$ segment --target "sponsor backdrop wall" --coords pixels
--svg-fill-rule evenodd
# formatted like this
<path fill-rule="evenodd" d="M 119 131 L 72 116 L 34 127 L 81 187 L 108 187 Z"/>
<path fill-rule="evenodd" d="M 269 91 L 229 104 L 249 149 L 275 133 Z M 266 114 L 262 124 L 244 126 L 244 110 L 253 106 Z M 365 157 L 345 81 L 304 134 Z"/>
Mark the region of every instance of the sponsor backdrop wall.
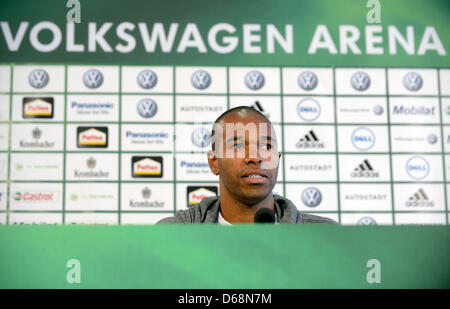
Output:
<path fill-rule="evenodd" d="M 205 153 L 210 147 L 210 131 L 213 120 L 228 108 L 240 105 L 251 106 L 268 116 L 275 126 L 282 158 L 275 192 L 292 200 L 300 210 L 325 216 L 350 225 L 448 224 L 450 183 L 450 29 L 448 1 L 381 1 L 381 21 L 376 23 L 377 4 L 366 8 L 367 1 L 153 1 L 80 1 L 80 23 L 67 22 L 68 16 L 74 18 L 77 5 L 67 8 L 64 1 L 10 1 L 0 6 L 0 224 L 149 224 L 196 204 L 202 197 L 219 194 L 217 177 L 210 173 Z"/>

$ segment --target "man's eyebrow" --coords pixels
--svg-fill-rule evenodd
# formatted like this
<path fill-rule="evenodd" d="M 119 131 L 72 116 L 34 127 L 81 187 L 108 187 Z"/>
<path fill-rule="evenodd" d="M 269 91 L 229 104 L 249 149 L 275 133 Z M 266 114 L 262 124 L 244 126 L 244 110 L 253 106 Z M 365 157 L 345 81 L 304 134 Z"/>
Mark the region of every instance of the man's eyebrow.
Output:
<path fill-rule="evenodd" d="M 265 139 L 269 141 L 272 141 L 272 137 L 270 136 L 262 136 L 261 139 Z"/>
<path fill-rule="evenodd" d="M 228 142 L 235 141 L 239 139 L 243 139 L 245 137 L 241 135 L 242 136 L 235 136 L 227 139 L 226 142 Z"/>

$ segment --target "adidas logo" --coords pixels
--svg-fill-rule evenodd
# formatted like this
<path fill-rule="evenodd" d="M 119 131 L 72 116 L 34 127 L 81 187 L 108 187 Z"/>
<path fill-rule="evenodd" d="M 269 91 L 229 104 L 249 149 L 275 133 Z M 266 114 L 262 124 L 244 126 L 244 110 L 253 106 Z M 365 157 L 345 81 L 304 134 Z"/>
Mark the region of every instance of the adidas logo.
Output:
<path fill-rule="evenodd" d="M 266 112 L 259 101 L 256 101 L 255 103 L 250 106 L 252 108 L 258 111 L 268 118 L 271 116 L 267 113 Z"/>
<path fill-rule="evenodd" d="M 297 148 L 324 148 L 324 143 L 319 141 L 318 137 L 317 136 L 312 129 L 302 138 L 300 138 L 296 145 Z"/>
<path fill-rule="evenodd" d="M 366 158 L 364 161 L 355 168 L 351 174 L 351 177 L 360 178 L 378 178 L 379 176 L 379 172 L 374 170 L 372 166 Z"/>
<path fill-rule="evenodd" d="M 417 192 L 412 195 L 406 202 L 405 205 L 408 207 L 434 207 L 434 202 L 430 200 L 422 188 L 420 188 Z"/>

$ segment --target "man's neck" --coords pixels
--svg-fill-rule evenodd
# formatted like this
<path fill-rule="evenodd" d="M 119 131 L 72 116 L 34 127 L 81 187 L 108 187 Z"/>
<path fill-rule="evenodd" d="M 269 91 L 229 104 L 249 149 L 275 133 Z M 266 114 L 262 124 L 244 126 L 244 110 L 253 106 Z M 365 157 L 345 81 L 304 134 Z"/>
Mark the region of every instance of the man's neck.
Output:
<path fill-rule="evenodd" d="M 254 223 L 254 216 L 257 210 L 263 207 L 268 208 L 275 211 L 274 206 L 274 200 L 272 192 L 263 200 L 257 203 L 249 205 L 234 198 L 228 194 L 224 193 L 223 195 L 221 191 L 220 200 L 220 211 L 224 219 L 228 222 L 232 224 L 237 223 Z"/>

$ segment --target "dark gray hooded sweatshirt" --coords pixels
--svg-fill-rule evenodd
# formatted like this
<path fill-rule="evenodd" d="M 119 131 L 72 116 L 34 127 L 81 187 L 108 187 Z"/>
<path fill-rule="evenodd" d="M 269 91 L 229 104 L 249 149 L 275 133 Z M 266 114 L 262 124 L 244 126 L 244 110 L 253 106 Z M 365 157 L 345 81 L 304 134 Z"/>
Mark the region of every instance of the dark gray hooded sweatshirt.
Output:
<path fill-rule="evenodd" d="M 183 224 L 198 223 L 217 223 L 220 208 L 219 197 L 215 196 L 216 197 L 203 198 L 199 204 L 184 210 L 177 211 L 174 217 L 168 217 L 161 220 L 157 223 L 179 223 Z M 331 219 L 314 215 L 306 214 L 297 210 L 296 206 L 289 200 L 278 195 L 274 195 L 274 203 L 277 222 L 281 224 L 299 224 L 320 223 L 337 224 L 337 222 Z"/>

